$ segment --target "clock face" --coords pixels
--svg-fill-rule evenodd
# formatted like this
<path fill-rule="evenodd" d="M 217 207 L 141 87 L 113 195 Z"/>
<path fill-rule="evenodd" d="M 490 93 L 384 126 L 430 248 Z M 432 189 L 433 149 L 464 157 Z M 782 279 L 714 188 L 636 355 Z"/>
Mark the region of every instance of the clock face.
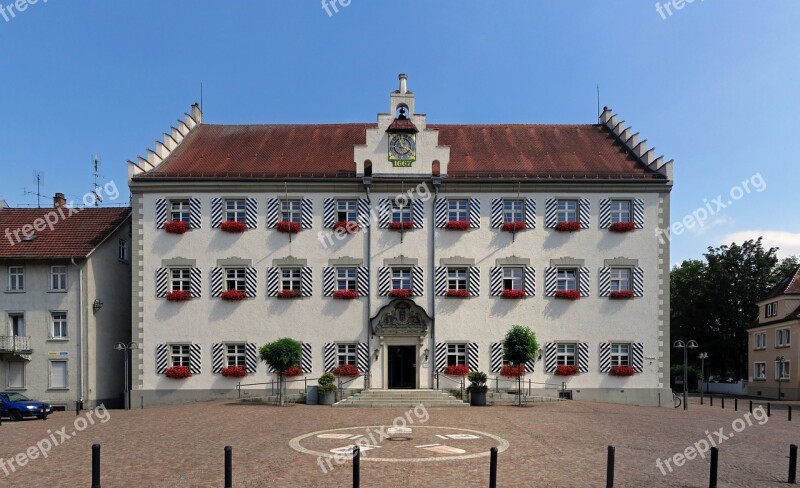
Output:
<path fill-rule="evenodd" d="M 414 134 L 391 134 L 389 138 L 389 160 L 393 162 L 411 164 L 416 158 L 416 143 Z"/>

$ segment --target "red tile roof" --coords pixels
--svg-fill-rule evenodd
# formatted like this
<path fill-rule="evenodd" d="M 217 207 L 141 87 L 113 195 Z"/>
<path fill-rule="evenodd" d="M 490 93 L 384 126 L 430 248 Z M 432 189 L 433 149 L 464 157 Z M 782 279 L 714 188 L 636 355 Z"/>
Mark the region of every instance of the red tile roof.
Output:
<path fill-rule="evenodd" d="M 793 294 L 800 294 L 800 267 L 797 267 L 792 273 L 788 275 L 779 282 L 762 300 L 777 297 L 781 295 Z"/>
<path fill-rule="evenodd" d="M 138 180 L 165 178 L 196 179 L 231 178 L 254 179 L 354 177 L 353 146 L 366 144 L 366 129 L 378 127 L 373 124 L 294 125 L 217 125 L 203 124 L 193 130 L 162 164 L 155 169 L 134 178 Z M 448 178 L 537 178 L 658 179 L 662 177 L 636 160 L 602 125 L 440 125 L 427 126 L 439 131 L 439 144 L 449 146 L 451 151 Z"/>
<path fill-rule="evenodd" d="M 0 259 L 61 259 L 86 257 L 98 245 L 131 214 L 131 208 L 86 208 L 70 215 L 67 209 L 63 209 L 63 215 L 53 208 L 27 209 L 6 208 L 0 211 Z M 48 219 L 55 222 L 51 231 L 49 226 L 40 232 L 32 231 L 36 238 L 25 242 L 22 228 L 27 225 L 35 225 L 36 219 Z"/>

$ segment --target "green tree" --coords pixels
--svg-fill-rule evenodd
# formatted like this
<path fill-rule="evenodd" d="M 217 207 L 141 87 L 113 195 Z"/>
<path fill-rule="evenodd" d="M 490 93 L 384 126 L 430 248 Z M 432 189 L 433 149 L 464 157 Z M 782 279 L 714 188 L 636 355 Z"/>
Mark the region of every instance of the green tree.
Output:
<path fill-rule="evenodd" d="M 534 358 L 538 350 L 538 345 L 535 335 L 528 327 L 524 327 L 520 325 L 514 325 L 506 334 L 503 345 L 503 358 L 515 366 L 524 366 L 526 362 Z M 519 368 L 518 379 L 518 391 L 519 405 L 522 405 L 521 368 Z"/>
<path fill-rule="evenodd" d="M 770 281 L 773 286 L 779 283 L 788 276 L 794 272 L 800 265 L 800 257 L 796 256 L 791 256 L 781 260 L 775 267 Z"/>
<path fill-rule="evenodd" d="M 301 343 L 290 338 L 283 338 L 270 343 L 266 344 L 260 348 L 260 357 L 279 374 L 279 395 L 281 405 L 284 405 L 284 376 L 286 370 L 299 364 L 301 357 Z"/>

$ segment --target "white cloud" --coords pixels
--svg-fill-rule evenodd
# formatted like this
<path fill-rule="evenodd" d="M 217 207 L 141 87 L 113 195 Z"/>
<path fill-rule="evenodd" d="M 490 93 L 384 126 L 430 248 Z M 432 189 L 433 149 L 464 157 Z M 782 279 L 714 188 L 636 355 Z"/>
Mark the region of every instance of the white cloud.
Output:
<path fill-rule="evenodd" d="M 704 222 L 702 226 L 696 225 L 689 227 L 685 227 L 687 232 L 696 235 L 703 235 L 715 227 L 726 226 L 731 226 L 735 223 L 732 217 L 725 215 L 718 215 L 713 220 Z"/>
<path fill-rule="evenodd" d="M 759 236 L 763 237 L 762 242 L 765 248 L 775 247 L 779 248 L 777 255 L 781 258 L 787 257 L 791 255 L 800 255 L 800 233 L 795 233 L 783 231 L 759 230 L 747 230 L 728 234 L 722 237 L 721 244 L 729 244 L 733 242 L 740 244 L 745 241 L 751 239 L 756 240 Z"/>

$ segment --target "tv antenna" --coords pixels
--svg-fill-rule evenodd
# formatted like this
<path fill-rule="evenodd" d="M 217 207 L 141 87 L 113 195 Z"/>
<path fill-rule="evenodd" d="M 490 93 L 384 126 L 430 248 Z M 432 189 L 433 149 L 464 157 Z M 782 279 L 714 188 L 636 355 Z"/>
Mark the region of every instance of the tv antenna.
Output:
<path fill-rule="evenodd" d="M 99 173 L 101 162 L 101 158 L 97 155 L 92 155 L 93 175 L 93 187 L 92 192 L 95 196 L 95 207 L 98 207 L 103 200 L 99 190 L 100 188 L 98 181 L 102 176 Z"/>
<path fill-rule="evenodd" d="M 35 170 L 33 172 L 33 182 L 36 186 L 36 191 L 30 191 L 25 188 L 23 189 L 24 195 L 37 195 L 37 208 L 41 208 L 40 198 L 45 196 L 41 194 L 41 186 L 44 182 L 44 172 Z"/>

